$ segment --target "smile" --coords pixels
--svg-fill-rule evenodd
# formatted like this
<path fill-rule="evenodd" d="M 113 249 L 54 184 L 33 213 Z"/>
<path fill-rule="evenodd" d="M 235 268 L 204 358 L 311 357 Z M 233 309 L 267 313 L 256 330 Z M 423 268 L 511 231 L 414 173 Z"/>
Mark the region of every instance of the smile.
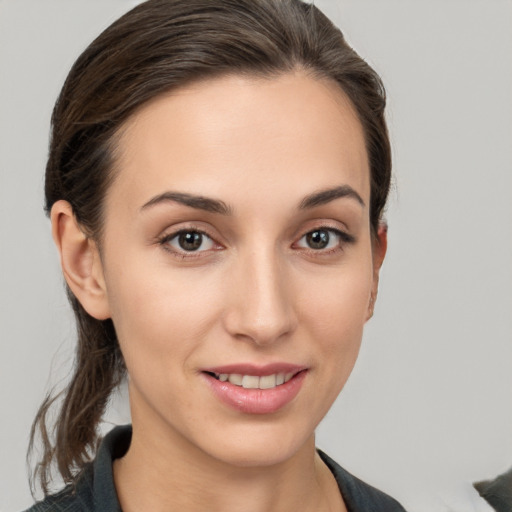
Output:
<path fill-rule="evenodd" d="M 201 373 L 206 383 L 215 397 L 230 408 L 246 414 L 270 414 L 275 413 L 292 402 L 299 393 L 308 373 L 308 367 L 283 363 L 278 363 L 262 366 L 257 366 L 249 364 L 240 364 L 204 369 Z"/>
<path fill-rule="evenodd" d="M 216 379 L 222 382 L 228 382 L 236 386 L 242 387 L 246 389 L 271 389 L 286 383 L 291 380 L 296 373 L 294 372 L 289 372 L 287 373 L 279 373 L 263 376 L 245 375 L 234 373 L 230 374 L 224 373 L 219 374 L 215 373 L 212 374 Z"/>

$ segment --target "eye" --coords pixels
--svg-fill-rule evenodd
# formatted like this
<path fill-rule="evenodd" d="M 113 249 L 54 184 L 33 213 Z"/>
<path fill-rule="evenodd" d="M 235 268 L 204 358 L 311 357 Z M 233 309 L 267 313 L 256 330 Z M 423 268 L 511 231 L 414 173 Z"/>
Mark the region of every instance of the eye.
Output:
<path fill-rule="evenodd" d="M 184 230 L 177 233 L 165 237 L 161 242 L 161 243 L 166 245 L 176 252 L 200 252 L 209 250 L 214 247 L 214 241 L 209 236 L 202 232 L 193 230 Z"/>
<path fill-rule="evenodd" d="M 297 246 L 303 248 L 317 250 L 322 250 L 337 248 L 342 242 L 346 240 L 347 236 L 337 230 L 321 228 L 311 231 L 307 233 L 297 242 Z"/>

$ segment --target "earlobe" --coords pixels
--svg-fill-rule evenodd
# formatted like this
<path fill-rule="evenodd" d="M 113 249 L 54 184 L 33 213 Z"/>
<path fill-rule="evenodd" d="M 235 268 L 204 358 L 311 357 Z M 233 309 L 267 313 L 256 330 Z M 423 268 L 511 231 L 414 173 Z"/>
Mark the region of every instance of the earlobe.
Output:
<path fill-rule="evenodd" d="M 386 254 L 387 248 L 387 235 L 388 227 L 385 222 L 381 222 L 378 227 L 372 250 L 373 256 L 373 282 L 369 302 L 367 320 L 368 320 L 373 316 L 375 304 L 377 298 L 380 270 Z"/>
<path fill-rule="evenodd" d="M 70 205 L 67 201 L 59 200 L 53 206 L 51 212 L 52 232 L 53 238 L 59 252 L 62 270 L 67 283 L 72 292 L 84 308 L 90 315 L 99 320 L 110 318 L 110 312 L 102 265 L 97 245 L 93 240 L 84 233 L 77 222 Z"/>

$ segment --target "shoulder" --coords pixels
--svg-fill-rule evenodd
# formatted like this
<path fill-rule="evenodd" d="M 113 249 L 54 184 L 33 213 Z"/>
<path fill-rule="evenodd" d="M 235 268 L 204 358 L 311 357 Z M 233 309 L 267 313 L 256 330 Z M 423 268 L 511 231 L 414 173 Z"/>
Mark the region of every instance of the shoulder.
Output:
<path fill-rule="evenodd" d="M 324 462 L 332 472 L 338 484 L 341 493 L 349 511 L 354 512 L 372 511 L 373 512 L 405 512 L 405 510 L 398 501 L 381 491 L 364 482 L 351 474 L 340 466 L 332 459 L 320 450 L 317 451 Z"/>
<path fill-rule="evenodd" d="M 114 428 L 102 441 L 94 461 L 87 466 L 78 478 L 76 485 L 67 487 L 58 493 L 47 497 L 42 501 L 35 504 L 24 512 L 120 512 L 121 508 L 118 502 L 114 482 L 112 468 L 113 460 L 125 454 L 131 441 L 131 426 L 123 426 Z"/>
<path fill-rule="evenodd" d="M 47 497 L 42 501 L 38 502 L 24 512 L 88 512 L 93 510 L 92 477 L 90 470 L 86 470 L 80 479 L 76 487 L 68 486 L 58 493 Z"/>
<path fill-rule="evenodd" d="M 502 474 L 491 481 L 484 481 L 478 482 L 473 485 L 480 495 L 483 498 L 496 510 L 500 512 L 504 512 L 512 510 L 512 467 L 507 472 Z"/>

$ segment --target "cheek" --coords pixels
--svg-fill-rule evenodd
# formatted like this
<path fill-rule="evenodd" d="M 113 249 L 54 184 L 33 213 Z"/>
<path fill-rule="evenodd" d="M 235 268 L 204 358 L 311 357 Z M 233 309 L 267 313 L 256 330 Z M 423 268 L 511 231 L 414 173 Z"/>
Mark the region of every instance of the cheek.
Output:
<path fill-rule="evenodd" d="M 193 279 L 187 272 L 173 272 L 168 266 L 140 265 L 132 261 L 123 268 L 129 268 L 130 272 L 120 271 L 111 273 L 107 281 L 112 317 L 123 353 L 129 368 L 131 359 L 139 366 L 144 360 L 154 364 L 168 362 L 170 352 L 176 362 L 183 362 L 219 316 L 217 309 L 220 303 L 215 294 L 219 288 L 215 282 L 215 276 L 201 276 L 196 274 Z"/>
<path fill-rule="evenodd" d="M 357 328 L 361 329 L 365 322 L 373 280 L 371 263 L 367 262 L 354 267 L 331 272 L 313 280 L 315 283 L 302 283 L 299 287 L 306 291 L 301 302 L 301 308 L 304 313 L 311 318 L 311 323 L 319 332 Z M 314 321 L 315 317 L 318 321 Z"/>
<path fill-rule="evenodd" d="M 350 271 L 345 272 L 341 270 L 330 275 L 317 282 L 315 287 L 309 287 L 310 293 L 304 296 L 301 306 L 303 326 L 308 332 L 308 337 L 313 340 L 319 350 L 332 378 L 340 381 L 342 385 L 350 373 L 357 357 L 368 312 L 368 306 L 372 283 L 372 271 L 371 262 L 367 262 L 360 265 L 351 267 Z"/>

